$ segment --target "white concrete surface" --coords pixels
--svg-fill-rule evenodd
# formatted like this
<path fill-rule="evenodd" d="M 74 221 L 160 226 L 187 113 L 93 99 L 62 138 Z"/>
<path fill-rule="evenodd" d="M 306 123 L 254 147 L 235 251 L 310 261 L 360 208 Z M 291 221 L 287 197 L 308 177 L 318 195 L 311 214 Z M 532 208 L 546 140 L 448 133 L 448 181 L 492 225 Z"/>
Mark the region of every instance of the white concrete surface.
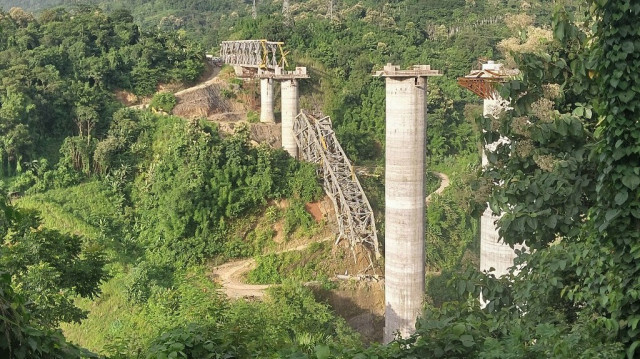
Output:
<path fill-rule="evenodd" d="M 267 123 L 275 123 L 274 108 L 274 80 L 269 78 L 263 78 L 260 80 L 261 88 L 261 105 L 260 122 Z"/>
<path fill-rule="evenodd" d="M 487 271 L 491 268 L 496 269 L 493 273 L 496 277 L 500 277 L 508 273 L 508 269 L 513 266 L 513 262 L 516 256 L 515 251 L 510 246 L 499 240 L 498 229 L 494 223 L 501 217 L 493 215 L 491 210 L 487 208 L 482 215 L 480 225 L 480 271 Z M 483 105 L 483 116 L 488 117 L 496 117 L 509 105 L 503 100 L 499 98 L 497 99 L 485 99 Z M 484 168 L 488 165 L 488 161 L 485 151 L 486 149 L 493 150 L 501 143 L 508 143 L 508 139 L 502 138 L 497 141 L 483 148 L 482 157 L 482 164 Z M 483 64 L 482 69 L 499 72 L 502 70 L 502 64 L 496 63 L 490 60 L 487 64 Z"/>
<path fill-rule="evenodd" d="M 384 342 L 392 341 L 397 330 L 405 338 L 415 331 L 415 322 L 422 309 L 425 286 L 425 185 L 426 115 L 426 77 L 386 77 L 386 130 L 385 205 L 385 316 Z"/>
<path fill-rule="evenodd" d="M 294 79 L 290 80 L 285 80 L 281 81 L 281 104 L 282 126 L 282 146 L 292 157 L 297 158 L 298 150 L 293 129 L 294 121 L 299 111 L 299 93 L 297 80 Z"/>

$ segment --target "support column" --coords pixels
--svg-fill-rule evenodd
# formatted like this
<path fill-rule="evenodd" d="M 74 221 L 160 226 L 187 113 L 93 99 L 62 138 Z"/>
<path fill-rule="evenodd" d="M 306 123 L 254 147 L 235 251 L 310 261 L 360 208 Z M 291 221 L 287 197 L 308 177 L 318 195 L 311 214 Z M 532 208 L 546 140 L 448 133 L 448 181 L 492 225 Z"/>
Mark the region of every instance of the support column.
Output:
<path fill-rule="evenodd" d="M 295 117 L 297 116 L 299 110 L 298 108 L 299 101 L 298 84 L 296 79 L 281 80 L 281 96 L 282 136 L 282 146 L 292 157 L 297 158 L 298 150 L 293 129 Z"/>
<path fill-rule="evenodd" d="M 426 136 L 426 94 L 427 84 L 426 77 L 438 74 L 427 66 L 417 66 L 410 70 L 401 71 L 396 67 L 389 64 L 377 75 L 386 77 L 385 202 L 385 317 L 384 342 L 390 342 L 397 331 L 405 338 L 414 332 L 416 319 L 421 313 L 425 288 L 425 230 L 426 214 L 425 210 Z"/>
<path fill-rule="evenodd" d="M 267 123 L 275 123 L 274 108 L 274 83 L 273 79 L 269 78 L 263 78 L 260 80 L 261 88 L 261 105 L 260 122 Z"/>
<path fill-rule="evenodd" d="M 493 273 L 496 277 L 500 277 L 508 273 L 508 269 L 513 265 L 516 254 L 514 250 L 507 244 L 499 240 L 498 228 L 495 223 L 501 217 L 493 215 L 491 209 L 487 208 L 481 216 L 480 227 L 480 271 L 487 271 L 491 268 L 496 269 Z M 483 104 L 483 117 L 493 117 L 499 114 L 503 110 L 504 102 L 496 93 L 494 98 L 484 99 Z M 502 71 L 502 64 L 496 63 L 490 61 L 482 66 L 482 71 L 487 70 L 498 73 Z M 485 148 L 483 148 L 482 155 L 482 164 L 484 168 L 488 165 L 488 161 Z M 487 145 L 488 150 L 494 148 L 499 144 L 507 140 L 501 139 L 491 144 Z"/>

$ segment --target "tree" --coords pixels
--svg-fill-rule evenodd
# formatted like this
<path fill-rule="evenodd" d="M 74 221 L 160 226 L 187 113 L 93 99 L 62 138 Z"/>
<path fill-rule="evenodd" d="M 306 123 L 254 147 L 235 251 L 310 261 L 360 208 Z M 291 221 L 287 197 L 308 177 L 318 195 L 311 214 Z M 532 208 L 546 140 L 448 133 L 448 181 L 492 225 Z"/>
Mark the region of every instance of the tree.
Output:
<path fill-rule="evenodd" d="M 32 323 L 45 328 L 55 327 L 61 322 L 77 322 L 86 317 L 87 312 L 75 307 L 74 298 L 78 295 L 84 297 L 93 298 L 100 294 L 100 283 L 109 277 L 105 269 L 106 259 L 104 253 L 100 248 L 86 242 L 78 236 L 65 234 L 40 227 L 40 222 L 35 212 L 12 208 L 4 202 L 3 221 L 3 242 L 0 248 L 0 265 L 4 271 L 12 276 L 12 285 L 16 293 L 31 300 L 24 305 L 33 315 Z"/>
<path fill-rule="evenodd" d="M 598 171 L 595 202 L 589 213 L 591 230 L 585 234 L 588 252 L 575 257 L 579 269 L 584 271 L 584 278 L 579 289 L 571 291 L 578 298 L 588 303 L 595 310 L 610 319 L 620 339 L 627 347 L 628 358 L 637 357 L 640 331 L 640 225 L 640 120 L 640 34 L 636 23 L 640 13 L 640 3 L 615 0 L 605 1 L 591 1 L 591 26 L 595 39 L 590 57 L 594 79 L 599 89 L 593 102 L 600 119 L 595 132 L 596 146 L 595 155 Z"/>
<path fill-rule="evenodd" d="M 45 358 L 55 359 L 88 358 L 98 358 L 99 356 L 67 342 L 59 329 L 49 328 L 39 328 L 30 323 L 31 317 L 29 312 L 25 305 L 25 299 L 13 290 L 12 285 L 11 275 L 3 270 L 0 270 L 0 334 L 0 355 L 4 358 L 12 359 Z"/>
<path fill-rule="evenodd" d="M 91 141 L 91 134 L 93 130 L 99 119 L 97 111 L 93 108 L 89 106 L 82 105 L 78 105 L 74 111 L 74 120 L 78 128 L 79 136 L 87 138 L 87 146 Z"/>
<path fill-rule="evenodd" d="M 13 170 L 19 168 L 22 157 L 30 154 L 33 138 L 28 126 L 28 121 L 31 114 L 35 107 L 24 95 L 18 92 L 9 90 L 5 96 L 0 96 L 0 159 L 2 163 L 6 157 L 7 165 L 7 175 L 11 175 Z"/>

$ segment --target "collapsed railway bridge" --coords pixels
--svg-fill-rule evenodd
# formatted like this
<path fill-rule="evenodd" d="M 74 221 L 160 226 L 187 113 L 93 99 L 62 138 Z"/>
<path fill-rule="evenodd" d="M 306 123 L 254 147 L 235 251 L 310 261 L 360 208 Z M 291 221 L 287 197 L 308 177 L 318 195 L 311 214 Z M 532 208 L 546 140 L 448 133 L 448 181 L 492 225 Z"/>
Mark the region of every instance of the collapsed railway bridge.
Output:
<path fill-rule="evenodd" d="M 386 89 L 385 198 L 385 317 L 384 342 L 392 341 L 397 331 L 405 338 L 415 331 L 415 322 L 422 309 L 425 286 L 425 256 L 424 243 L 426 219 L 425 189 L 426 173 L 426 107 L 427 77 L 441 75 L 427 65 L 419 65 L 405 70 L 389 64 L 374 75 L 385 78 Z M 300 66 L 293 71 L 285 71 L 287 53 L 282 50 L 282 43 L 263 40 L 223 41 L 220 56 L 224 62 L 234 66 L 237 76 L 247 78 L 259 78 L 261 83 L 261 122 L 275 123 L 273 108 L 274 90 L 273 81 L 281 81 L 282 101 L 282 147 L 293 157 L 318 164 L 318 174 L 323 180 L 324 190 L 332 200 L 336 211 L 339 233 L 337 241 L 347 239 L 351 247 L 364 246 L 380 256 L 374 216 L 370 205 L 349 161 L 336 138 L 327 116 L 313 116 L 299 110 L 298 80 L 308 78 L 306 68 Z"/>

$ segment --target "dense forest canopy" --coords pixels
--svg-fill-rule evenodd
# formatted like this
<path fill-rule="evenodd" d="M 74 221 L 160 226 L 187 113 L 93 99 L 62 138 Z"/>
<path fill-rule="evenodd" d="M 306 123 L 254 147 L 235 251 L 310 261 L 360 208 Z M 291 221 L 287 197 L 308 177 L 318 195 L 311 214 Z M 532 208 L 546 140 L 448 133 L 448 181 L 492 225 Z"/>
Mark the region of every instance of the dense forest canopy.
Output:
<path fill-rule="evenodd" d="M 482 0 L 318 1 L 291 2 L 286 13 L 282 1 L 258 1 L 254 16 L 251 1 L 140 0 L 126 1 L 0 1 L 0 237 L 0 355 L 14 358 L 71 358 L 99 356 L 68 342 L 61 332 L 78 344 L 108 357 L 430 358 L 637 357 L 640 344 L 639 205 L 640 197 L 638 105 L 640 32 L 634 22 L 640 15 L 640 5 L 614 0 L 551 5 L 549 1 Z M 302 258 L 295 268 L 285 268 L 276 255 L 262 256 L 275 239 L 274 223 L 281 223 L 286 236 L 310 236 L 320 229 L 304 206 L 322 196 L 313 167 L 290 158 L 284 151 L 250 144 L 247 127 L 222 137 L 215 123 L 166 115 L 177 102 L 172 93 L 155 93 L 166 83 L 192 84 L 203 74 L 205 50 L 215 51 L 221 40 L 253 38 L 285 41 L 292 64 L 308 66 L 314 78 L 301 86 L 302 107 L 331 115 L 341 143 L 354 162 L 380 168 L 384 151 L 384 84 L 370 74 L 388 62 L 403 66 L 426 63 L 446 75 L 429 83 L 428 166 L 452 176 L 451 188 L 428 205 L 427 256 L 429 271 L 425 309 L 413 337 L 367 348 L 352 329 L 304 286 L 291 280 L 271 289 L 265 301 L 231 301 L 221 295 L 211 277 L 209 264 L 254 256 L 260 265 L 250 275 L 260 281 L 288 276 L 317 281 L 331 289 L 321 267 L 303 268 L 315 258 Z M 499 222 L 501 236 L 510 244 L 525 244 L 534 251 L 519 254 L 519 270 L 504 278 L 477 272 L 477 218 L 488 202 L 494 213 L 504 213 Z M 479 100 L 454 82 L 485 59 L 498 59 L 521 72 L 499 89 L 503 97 L 511 99 L 511 108 L 494 119 L 480 117 Z M 127 108 L 115 96 L 120 93 L 150 97 L 153 111 Z M 378 212 L 384 205 L 382 184 L 373 175 L 363 181 Z M 480 175 L 478 143 L 491 143 L 500 138 L 510 139 L 488 153 L 489 165 Z M 225 94 L 231 98 L 251 85 L 230 79 Z"/>
<path fill-rule="evenodd" d="M 85 138 L 88 146 L 108 127 L 108 120 L 120 105 L 115 101 L 114 90 L 121 89 L 142 95 L 154 93 L 159 82 L 178 81 L 194 81 L 203 69 L 203 54 L 200 46 L 170 33 L 152 33 L 140 30 L 127 12 L 115 12 L 108 15 L 92 9 L 78 9 L 68 12 L 61 10 L 48 11 L 37 18 L 17 7 L 6 13 L 0 14 L 0 25 L 3 35 L 0 41 L 0 74 L 3 80 L 0 86 L 1 120 L 1 171 L 9 176 L 21 169 L 24 162 L 30 162 L 45 154 L 43 150 L 47 142 L 59 137 L 74 135 Z"/>

